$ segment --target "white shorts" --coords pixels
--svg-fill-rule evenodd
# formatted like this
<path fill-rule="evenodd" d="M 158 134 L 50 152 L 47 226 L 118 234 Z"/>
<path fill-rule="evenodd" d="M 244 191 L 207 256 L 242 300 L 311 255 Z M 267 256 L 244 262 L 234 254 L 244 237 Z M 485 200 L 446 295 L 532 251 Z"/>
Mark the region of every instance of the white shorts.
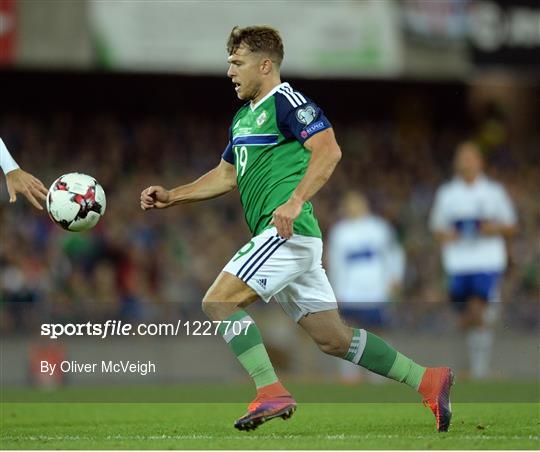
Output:
<path fill-rule="evenodd" d="M 322 264 L 322 242 L 320 238 L 297 235 L 288 240 L 279 237 L 275 228 L 268 228 L 240 249 L 222 270 L 240 278 L 249 286 L 267 303 L 274 296 L 286 313 L 296 321 L 310 313 L 337 309 L 336 299 Z"/>

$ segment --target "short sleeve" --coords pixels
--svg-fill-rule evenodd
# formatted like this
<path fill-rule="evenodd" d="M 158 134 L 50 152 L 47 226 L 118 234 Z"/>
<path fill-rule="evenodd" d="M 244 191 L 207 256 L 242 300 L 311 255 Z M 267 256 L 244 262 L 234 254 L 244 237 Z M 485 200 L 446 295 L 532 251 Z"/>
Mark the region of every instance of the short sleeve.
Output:
<path fill-rule="evenodd" d="M 4 175 L 20 167 L 18 165 L 11 155 L 8 150 L 1 138 L 0 139 L 0 166 L 4 173 Z"/>
<path fill-rule="evenodd" d="M 286 138 L 294 138 L 302 144 L 312 136 L 322 131 L 332 127 L 332 126 L 321 108 L 298 92 L 294 91 L 289 86 L 289 90 L 276 92 L 276 112 L 278 125 L 281 131 Z"/>
<path fill-rule="evenodd" d="M 234 154 L 232 146 L 232 137 L 231 128 L 229 128 L 229 140 L 227 145 L 225 149 L 222 154 L 222 159 L 231 164 L 234 164 L 235 161 Z"/>
<path fill-rule="evenodd" d="M 512 202 L 509 196 L 506 191 L 502 185 L 497 185 L 497 201 L 498 206 L 497 211 L 497 220 L 501 222 L 502 224 L 511 226 L 517 224 L 517 218 L 515 210 Z"/>
<path fill-rule="evenodd" d="M 435 198 L 433 206 L 430 214 L 429 223 L 430 229 L 434 232 L 447 229 L 449 225 L 446 219 L 444 203 L 444 186 L 438 189 Z"/>

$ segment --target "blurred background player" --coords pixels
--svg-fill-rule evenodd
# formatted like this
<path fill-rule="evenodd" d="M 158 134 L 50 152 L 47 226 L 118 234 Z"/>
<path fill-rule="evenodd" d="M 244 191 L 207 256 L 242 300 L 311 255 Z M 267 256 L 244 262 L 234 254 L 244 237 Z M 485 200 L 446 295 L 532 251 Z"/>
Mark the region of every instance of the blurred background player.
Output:
<path fill-rule="evenodd" d="M 366 327 L 380 335 L 384 335 L 384 330 L 390 320 L 389 304 L 401 286 L 405 267 L 405 256 L 402 248 L 396 240 L 393 228 L 386 220 L 371 213 L 368 201 L 364 195 L 357 191 L 349 191 L 345 196 L 342 203 L 342 213 L 344 218 L 333 226 L 329 234 L 328 253 L 329 277 L 336 294 L 340 312 L 351 325 Z M 346 361 L 340 361 L 341 380 L 351 383 L 361 378 L 362 374 L 361 368 Z M 365 373 L 370 378 L 376 374 Z"/>
<path fill-rule="evenodd" d="M 38 199 L 45 202 L 48 190 L 39 179 L 21 169 L 9 152 L 2 139 L 0 137 L 0 165 L 6 177 L 6 183 L 10 199 L 9 202 L 13 204 L 16 200 L 16 194 L 19 193 L 23 194 L 33 206 L 40 210 L 44 210 Z"/>
<path fill-rule="evenodd" d="M 513 205 L 503 186 L 485 176 L 483 172 L 483 160 L 478 146 L 471 142 L 465 142 L 458 146 L 455 158 L 455 178 L 438 188 L 430 220 L 430 226 L 442 247 L 442 260 L 444 269 L 448 277 L 450 299 L 460 314 L 460 324 L 467 332 L 470 376 L 474 378 L 484 378 L 489 376 L 489 365 L 493 341 L 493 326 L 497 313 L 497 306 L 487 302 L 499 302 L 501 277 L 507 266 L 507 253 L 505 240 L 515 234 L 517 229 L 516 216 Z"/>

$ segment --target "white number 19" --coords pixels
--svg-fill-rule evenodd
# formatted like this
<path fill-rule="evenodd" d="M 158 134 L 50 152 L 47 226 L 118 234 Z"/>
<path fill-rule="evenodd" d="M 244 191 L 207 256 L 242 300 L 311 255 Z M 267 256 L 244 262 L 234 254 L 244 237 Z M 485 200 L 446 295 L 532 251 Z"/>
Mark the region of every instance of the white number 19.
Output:
<path fill-rule="evenodd" d="M 234 151 L 236 159 L 236 166 L 237 172 L 239 176 L 243 176 L 247 165 L 248 157 L 247 147 L 245 146 L 240 146 L 242 147 L 235 146 Z"/>

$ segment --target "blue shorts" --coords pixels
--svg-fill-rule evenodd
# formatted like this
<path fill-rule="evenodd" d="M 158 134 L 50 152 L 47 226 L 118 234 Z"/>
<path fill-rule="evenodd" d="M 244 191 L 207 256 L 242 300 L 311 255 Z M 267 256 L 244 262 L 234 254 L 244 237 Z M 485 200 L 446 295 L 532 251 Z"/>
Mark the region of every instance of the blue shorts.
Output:
<path fill-rule="evenodd" d="M 354 326 L 377 328 L 382 328 L 388 325 L 389 321 L 389 303 L 339 303 L 339 311 L 342 316 Z"/>
<path fill-rule="evenodd" d="M 479 298 L 487 302 L 495 300 L 499 294 L 499 284 L 501 277 L 501 272 L 485 272 L 481 273 L 454 274 L 449 276 L 449 290 L 450 298 L 458 310 L 464 310 L 468 300 L 474 297 Z"/>

